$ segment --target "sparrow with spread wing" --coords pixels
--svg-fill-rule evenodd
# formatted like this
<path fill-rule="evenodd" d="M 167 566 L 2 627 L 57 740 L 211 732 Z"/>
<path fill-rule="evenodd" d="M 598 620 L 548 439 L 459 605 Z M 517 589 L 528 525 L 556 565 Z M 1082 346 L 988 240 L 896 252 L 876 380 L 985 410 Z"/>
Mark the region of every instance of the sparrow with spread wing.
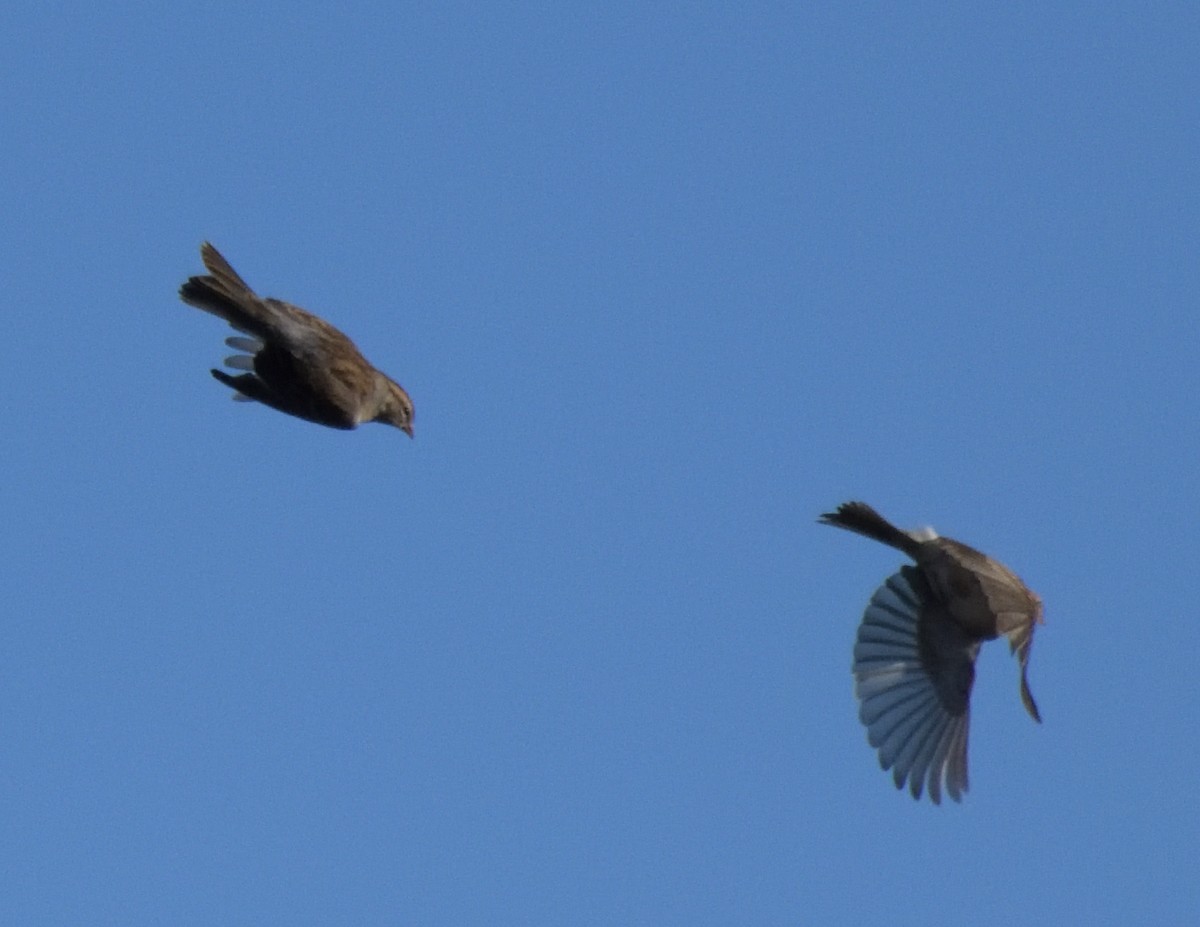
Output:
<path fill-rule="evenodd" d="M 257 401 L 285 413 L 333 428 L 352 429 L 361 423 L 375 421 L 392 425 L 413 436 L 413 404 L 405 389 L 370 364 L 347 336 L 320 318 L 290 303 L 257 296 L 211 244 L 204 242 L 200 252 L 209 275 L 191 277 L 179 288 L 182 301 L 222 318 L 243 335 L 226 338 L 226 345 L 244 353 L 225 358 L 226 366 L 245 372 L 235 376 L 213 369 L 212 377 L 235 390 L 234 399 Z"/>
<path fill-rule="evenodd" d="M 912 796 L 919 799 L 925 784 L 933 803 L 940 803 L 942 787 L 957 802 L 968 788 L 967 751 L 970 694 L 974 679 L 974 665 L 982 642 L 1005 635 L 1020 664 L 1020 697 L 1034 721 L 1042 721 L 1026 679 L 1034 625 L 1042 622 L 1042 601 L 1007 567 L 971 547 L 930 531 L 905 533 L 863 502 L 848 502 L 820 518 L 821 523 L 846 529 L 896 548 L 915 560 L 915 566 L 904 566 L 876 590 L 865 611 L 854 649 L 855 693 L 860 702 L 859 715 L 884 770 L 891 769 L 898 789 L 908 782 Z"/>

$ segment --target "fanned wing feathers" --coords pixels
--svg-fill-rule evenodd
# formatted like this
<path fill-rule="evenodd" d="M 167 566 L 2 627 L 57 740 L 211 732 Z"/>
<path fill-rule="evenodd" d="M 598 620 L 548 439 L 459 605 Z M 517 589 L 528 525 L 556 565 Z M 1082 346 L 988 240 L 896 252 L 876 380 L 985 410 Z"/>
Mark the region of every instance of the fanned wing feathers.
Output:
<path fill-rule="evenodd" d="M 887 580 L 873 595 L 859 628 L 854 653 L 855 693 L 860 702 L 860 719 L 867 728 L 869 744 L 877 750 L 882 769 L 891 769 L 897 788 L 907 784 L 914 798 L 919 798 L 927 784 L 930 798 L 939 804 L 943 788 L 957 802 L 968 786 L 966 753 L 969 722 L 969 696 L 973 678 L 973 660 L 979 646 L 940 632 L 939 626 L 947 620 L 932 596 L 918 569 L 906 566 Z M 931 624 L 939 633 L 929 634 Z"/>
<path fill-rule="evenodd" d="M 232 336 L 225 339 L 225 344 L 233 349 L 243 351 L 251 354 L 255 354 L 264 347 L 264 343 L 260 339 L 245 337 Z"/>
<path fill-rule="evenodd" d="M 232 336 L 224 340 L 227 346 L 248 353 L 232 355 L 225 358 L 224 363 L 232 369 L 251 372 L 255 372 L 254 356 L 266 346 L 261 340 L 254 338 Z M 249 399 L 251 398 L 242 393 L 235 393 L 235 398 Z"/>

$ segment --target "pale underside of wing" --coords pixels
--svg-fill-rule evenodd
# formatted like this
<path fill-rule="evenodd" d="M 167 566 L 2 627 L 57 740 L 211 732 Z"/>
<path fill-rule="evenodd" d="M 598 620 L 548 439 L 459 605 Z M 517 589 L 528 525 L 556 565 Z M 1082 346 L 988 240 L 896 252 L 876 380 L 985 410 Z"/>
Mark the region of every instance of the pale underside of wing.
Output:
<path fill-rule="evenodd" d="M 226 345 L 236 350 L 249 353 L 232 355 L 224 359 L 225 365 L 236 370 L 254 372 L 254 357 L 264 346 L 262 341 L 253 337 L 232 336 L 225 339 Z M 232 394 L 232 398 L 239 401 L 250 402 L 257 401 L 252 397 L 236 390 Z"/>
<path fill-rule="evenodd" d="M 937 619 L 937 607 L 918 569 L 906 566 L 889 578 L 873 595 L 859 628 L 854 653 L 855 693 L 860 702 L 859 718 L 867 728 L 869 744 L 877 750 L 881 768 L 891 769 L 896 787 L 903 788 L 906 782 L 913 797 L 919 799 L 925 786 L 933 803 L 940 803 L 942 791 L 958 802 L 968 787 L 967 754 L 970 685 L 973 679 L 973 653 L 968 648 L 949 655 L 939 654 L 941 667 L 930 666 L 928 627 L 923 648 L 921 622 Z"/>

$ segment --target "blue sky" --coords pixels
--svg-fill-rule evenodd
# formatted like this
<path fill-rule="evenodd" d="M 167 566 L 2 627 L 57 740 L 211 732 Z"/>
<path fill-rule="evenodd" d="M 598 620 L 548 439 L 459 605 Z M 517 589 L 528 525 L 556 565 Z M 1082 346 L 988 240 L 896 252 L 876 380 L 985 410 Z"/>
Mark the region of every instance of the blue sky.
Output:
<path fill-rule="evenodd" d="M 1200 211 L 1200 15 L 1193 4 L 835 4 L 805 11 L 794 4 L 129 4 L 121 7 L 14 3 L 2 11 L 3 313 L 5 642 L 0 651 L 0 922 L 15 924 L 929 924 L 969 915 L 973 924 L 1183 923 L 1200 908 L 1195 583 Z M 1045 724 L 1027 718 L 1005 646 L 984 648 L 973 700 L 970 792 L 963 805 L 914 803 L 879 770 L 856 717 L 849 666 L 856 624 L 873 589 L 900 564 L 897 553 L 814 523 L 818 514 L 858 497 L 906 527 L 928 524 L 1004 559 L 1047 603 L 1029 671 Z M 176 300 L 209 238 L 256 289 L 324 313 L 414 396 L 416 441 L 378 425 L 343 434 L 232 401 L 207 372 L 226 354 L 224 326 Z"/>

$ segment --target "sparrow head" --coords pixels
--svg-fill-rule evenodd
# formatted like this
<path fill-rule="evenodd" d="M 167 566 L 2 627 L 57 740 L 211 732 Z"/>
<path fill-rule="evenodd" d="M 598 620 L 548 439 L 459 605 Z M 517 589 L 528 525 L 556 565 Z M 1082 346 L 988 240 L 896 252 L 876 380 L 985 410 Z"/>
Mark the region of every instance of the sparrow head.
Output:
<path fill-rule="evenodd" d="M 414 435 L 413 429 L 414 409 L 412 400 L 404 389 L 398 384 L 387 378 L 385 395 L 374 420 L 396 427 L 408 434 L 411 439 Z"/>

